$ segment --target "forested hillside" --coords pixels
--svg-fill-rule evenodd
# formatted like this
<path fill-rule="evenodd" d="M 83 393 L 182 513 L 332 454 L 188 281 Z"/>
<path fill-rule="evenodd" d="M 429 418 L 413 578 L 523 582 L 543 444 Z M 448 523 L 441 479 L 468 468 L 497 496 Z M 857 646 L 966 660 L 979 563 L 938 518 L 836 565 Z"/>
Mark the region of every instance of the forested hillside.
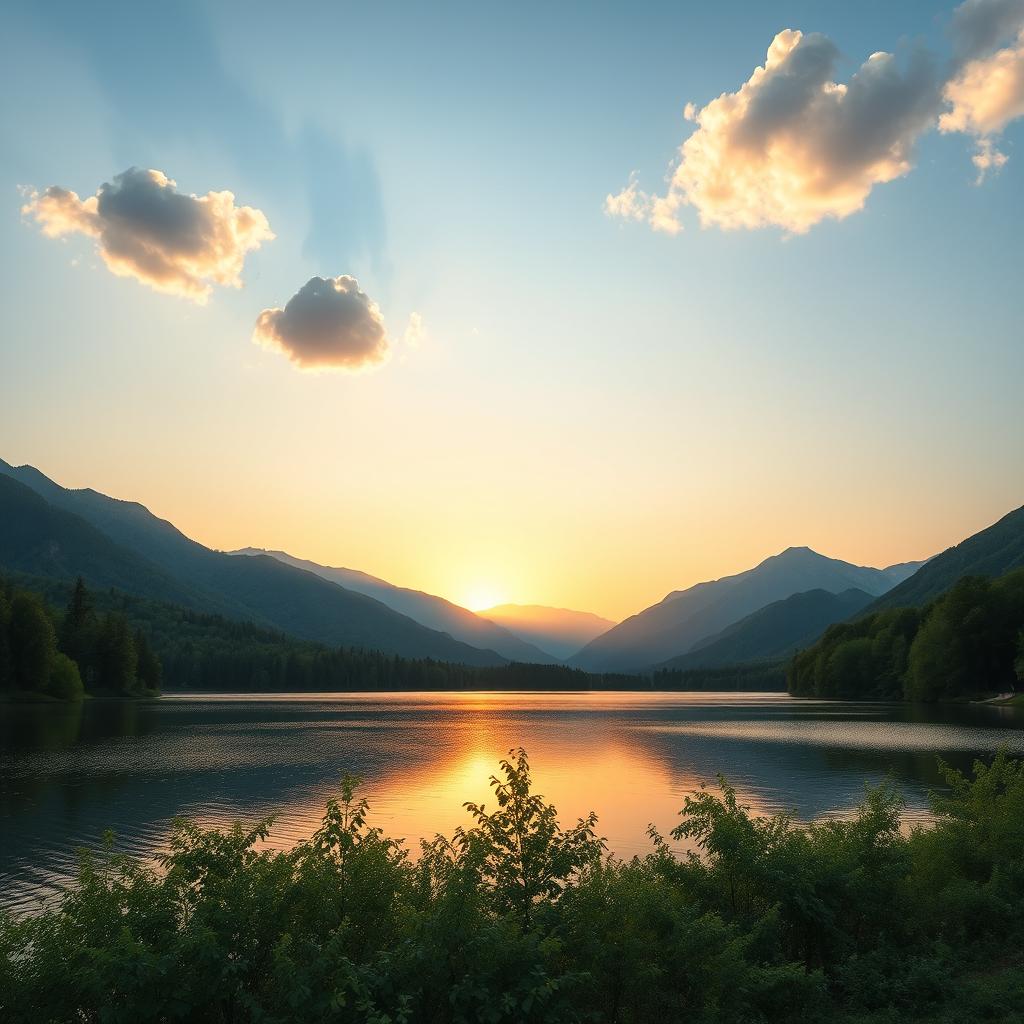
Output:
<path fill-rule="evenodd" d="M 839 699 L 903 699 L 919 701 L 977 698 L 1014 690 L 1024 676 L 1024 568 L 995 579 L 979 576 L 966 576 L 925 608 L 894 608 L 874 612 L 854 621 L 831 626 L 817 644 L 793 657 L 786 676 L 790 694 Z"/>
<path fill-rule="evenodd" d="M 999 576 L 1024 566 L 1024 506 L 1008 514 L 992 525 L 931 559 L 906 580 L 878 598 L 868 609 L 873 612 L 889 608 L 923 606 L 940 595 L 960 579 L 966 575 Z"/>
<path fill-rule="evenodd" d="M 30 466 L 16 467 L 0 462 L 0 569 L 73 579 L 81 574 L 91 586 L 115 586 L 126 591 L 283 630 L 288 634 L 328 645 L 345 645 L 414 657 L 428 657 L 475 665 L 498 665 L 507 660 L 492 650 L 482 650 L 426 627 L 376 601 L 267 556 L 233 557 L 198 544 L 139 504 L 115 499 L 91 490 L 69 490 L 58 485 Z"/>
<path fill-rule="evenodd" d="M 281 632 L 107 589 L 89 596 L 97 612 L 122 617 L 134 633 L 146 636 L 162 667 L 163 689 L 250 692 L 417 690 L 635 690 L 639 689 L 690 690 L 783 690 L 786 682 L 782 663 L 691 671 L 668 671 L 650 675 L 593 674 L 563 666 L 514 663 L 501 666 L 472 666 L 429 659 L 410 659 L 352 648 L 334 648 L 289 636 Z M 30 590 L 52 609 L 71 605 L 75 586 L 65 581 L 19 575 L 14 580 L 20 589 Z"/>

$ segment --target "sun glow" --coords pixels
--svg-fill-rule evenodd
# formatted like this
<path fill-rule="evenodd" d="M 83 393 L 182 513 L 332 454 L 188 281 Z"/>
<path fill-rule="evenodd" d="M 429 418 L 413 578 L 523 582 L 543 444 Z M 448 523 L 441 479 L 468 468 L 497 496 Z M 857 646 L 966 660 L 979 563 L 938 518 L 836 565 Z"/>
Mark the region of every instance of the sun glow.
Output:
<path fill-rule="evenodd" d="M 503 599 L 499 592 L 495 588 L 485 585 L 478 585 L 466 591 L 458 603 L 470 610 L 476 612 L 491 608 L 502 603 Z"/>

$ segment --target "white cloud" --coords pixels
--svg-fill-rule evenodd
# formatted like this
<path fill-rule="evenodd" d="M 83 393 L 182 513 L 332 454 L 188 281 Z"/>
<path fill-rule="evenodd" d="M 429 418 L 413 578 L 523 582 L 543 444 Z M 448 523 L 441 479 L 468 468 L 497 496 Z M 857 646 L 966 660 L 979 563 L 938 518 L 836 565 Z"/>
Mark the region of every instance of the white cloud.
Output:
<path fill-rule="evenodd" d="M 639 189 L 637 171 L 630 172 L 628 184 L 616 195 L 608 194 L 605 199 L 604 208 L 607 215 L 624 219 L 643 220 L 647 218 L 650 201 L 650 197 Z"/>
<path fill-rule="evenodd" d="M 944 133 L 959 132 L 974 136 L 976 147 L 973 162 L 979 171 L 978 182 L 1005 164 L 1009 158 L 996 147 L 996 140 L 1010 122 L 1024 115 L 1024 0 L 969 0 L 955 12 L 952 28 L 957 51 L 964 59 L 944 87 L 943 96 L 949 108 L 939 119 L 939 128 Z"/>
<path fill-rule="evenodd" d="M 21 213 L 34 217 L 47 238 L 79 233 L 96 239 L 97 249 L 107 267 L 118 276 L 129 276 L 157 290 L 205 303 L 215 284 L 240 288 L 240 276 L 246 255 L 274 236 L 263 212 L 250 206 L 236 207 L 231 191 L 211 192 L 202 197 L 177 192 L 176 183 L 159 170 L 131 168 L 100 186 L 96 194 L 83 200 L 75 192 L 56 186 L 30 193 Z"/>
<path fill-rule="evenodd" d="M 604 207 L 607 216 L 640 221 L 648 221 L 654 230 L 674 235 L 684 229 L 675 215 L 675 207 L 667 198 L 651 195 L 639 189 L 636 172 L 632 172 L 628 184 L 619 194 L 606 196 Z"/>
<path fill-rule="evenodd" d="M 343 370 L 354 371 L 378 365 L 387 359 L 390 348 L 381 313 L 377 305 L 360 289 L 356 280 L 348 275 L 332 278 L 312 277 L 282 308 L 264 309 L 257 320 L 252 341 L 270 350 L 281 352 L 300 368 L 307 370 Z"/>
<path fill-rule="evenodd" d="M 680 230 L 679 212 L 684 205 L 695 208 L 703 225 L 728 229 L 776 226 L 800 234 L 827 217 L 841 219 L 861 209 L 874 186 L 904 175 L 911 169 L 915 141 L 935 120 L 940 92 L 930 62 L 922 53 L 914 56 L 904 72 L 890 53 L 874 53 L 845 84 L 835 82 L 833 73 L 839 52 L 827 37 L 787 29 L 775 36 L 765 61 L 736 92 L 724 93 L 698 110 L 688 103 L 685 113 L 698 127 L 680 147 L 679 159 L 665 196 L 652 196 L 641 192 L 634 177 L 620 195 L 606 199 L 606 210 L 615 215 L 647 220 L 654 229 L 672 232 Z"/>

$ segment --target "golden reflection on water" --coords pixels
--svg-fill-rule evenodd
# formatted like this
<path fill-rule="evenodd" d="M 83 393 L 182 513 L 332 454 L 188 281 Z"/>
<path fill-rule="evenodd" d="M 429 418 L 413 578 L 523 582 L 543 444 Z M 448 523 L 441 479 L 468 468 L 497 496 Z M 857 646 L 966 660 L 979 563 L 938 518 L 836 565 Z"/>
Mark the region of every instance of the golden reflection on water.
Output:
<path fill-rule="evenodd" d="M 664 837 L 676 826 L 686 796 L 706 785 L 717 785 L 715 771 L 728 772 L 729 765 L 718 765 L 713 773 L 701 773 L 652 752 L 616 727 L 608 727 L 599 716 L 582 724 L 561 723 L 545 729 L 521 719 L 525 703 L 530 711 L 571 712 L 580 708 L 580 695 L 553 693 L 473 693 L 449 695 L 415 694 L 371 695 L 391 711 L 422 710 L 425 697 L 433 709 L 455 716 L 441 737 L 434 728 L 425 730 L 420 756 L 410 758 L 403 769 L 383 772 L 363 784 L 360 791 L 370 802 L 369 824 L 399 839 L 415 854 L 421 840 L 473 825 L 464 803 L 481 803 L 491 811 L 497 806 L 490 783 L 491 776 L 500 775 L 499 761 L 522 742 L 530 757 L 534 789 L 555 805 L 564 828 L 595 810 L 598 815 L 597 833 L 606 839 L 609 850 L 619 856 L 641 855 L 653 849 L 647 830 L 653 825 Z M 311 798 L 289 806 L 278 814 L 266 845 L 281 850 L 311 835 L 319 825 L 327 798 L 337 795 L 331 787 Z M 596 693 L 585 696 L 590 710 L 631 711 L 678 705 L 678 700 L 655 694 Z M 764 789 L 750 784 L 740 789 L 740 799 L 758 815 L 780 809 L 764 799 Z M 694 694 L 687 704 L 722 707 L 723 695 Z M 200 816 L 207 825 L 223 825 L 221 817 Z M 347 727 L 372 724 L 372 719 L 346 722 Z"/>
<path fill-rule="evenodd" d="M 942 785 L 936 754 L 961 768 L 1002 746 L 1024 754 L 1024 715 L 1016 708 L 844 704 L 794 700 L 781 694 L 583 693 L 183 694 L 150 705 L 22 706 L 0 717 L 0 906 L 25 907 L 74 874 L 76 845 L 96 846 L 107 827 L 117 833 L 119 849 L 150 859 L 165 851 L 175 815 L 218 828 L 275 816 L 267 846 L 284 849 L 312 835 L 346 771 L 366 776 L 361 792 L 371 802 L 369 821 L 417 852 L 419 840 L 472 824 L 465 801 L 495 805 L 488 781 L 510 749 L 522 745 L 529 752 L 535 789 L 553 803 L 566 827 L 594 809 L 611 852 L 624 857 L 650 851 L 649 824 L 667 837 L 687 796 L 723 773 L 755 815 L 791 811 L 801 820 L 850 815 L 864 798 L 864 786 L 893 778 L 907 799 L 906 822 L 928 820 L 928 790 Z"/>

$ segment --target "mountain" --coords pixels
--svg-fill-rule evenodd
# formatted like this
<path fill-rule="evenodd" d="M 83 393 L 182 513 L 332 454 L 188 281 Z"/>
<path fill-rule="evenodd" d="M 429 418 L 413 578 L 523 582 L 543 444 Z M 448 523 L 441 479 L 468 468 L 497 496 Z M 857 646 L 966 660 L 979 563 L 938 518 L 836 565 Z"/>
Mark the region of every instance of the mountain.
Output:
<path fill-rule="evenodd" d="M 918 571 L 929 560 L 925 559 L 894 564 L 881 570 L 882 572 L 890 582 L 892 586 L 898 585 Z"/>
<path fill-rule="evenodd" d="M 341 567 L 328 567 L 275 550 L 265 550 L 249 547 L 229 553 L 238 556 L 267 555 L 285 564 L 305 570 L 348 590 L 366 595 L 431 629 L 447 633 L 456 639 L 475 647 L 493 650 L 509 660 L 528 663 L 553 663 L 560 660 L 486 617 L 478 615 L 445 599 L 419 591 L 400 587 L 360 571 Z"/>
<path fill-rule="evenodd" d="M 589 642 L 615 625 L 612 621 L 591 613 L 536 605 L 504 604 L 482 611 L 480 615 L 496 623 L 526 641 L 552 653 L 561 659 L 565 659 L 576 653 Z"/>
<path fill-rule="evenodd" d="M 0 568 L 63 580 L 84 575 L 98 588 L 121 588 L 142 596 L 180 603 L 191 608 L 203 607 L 204 597 L 136 554 L 120 546 L 80 517 L 51 505 L 33 490 L 14 479 L 0 475 Z M 215 611 L 223 614 L 228 608 L 218 607 Z"/>
<path fill-rule="evenodd" d="M 689 652 L 656 666 L 660 669 L 686 669 L 734 665 L 746 662 L 781 659 L 814 643 L 829 625 L 850 618 L 872 602 L 872 595 L 854 587 L 839 594 L 820 589 L 799 593 L 772 603 L 731 625 L 719 633 L 697 643 Z"/>
<path fill-rule="evenodd" d="M 997 577 L 1024 565 L 1024 506 L 1009 513 L 994 524 L 927 561 L 915 573 L 878 599 L 868 608 L 869 612 L 895 607 L 921 606 L 937 598 L 963 576 L 974 575 Z"/>
<path fill-rule="evenodd" d="M 145 568 L 141 586 L 130 574 L 118 584 L 131 593 L 147 593 L 195 608 L 278 628 L 293 636 L 330 645 L 359 647 L 416 658 L 426 657 L 472 665 L 502 664 L 507 660 L 492 650 L 481 650 L 425 627 L 367 596 L 353 592 L 265 555 L 239 558 L 207 548 L 185 536 L 170 523 L 153 515 L 141 504 L 114 499 L 93 490 L 67 490 L 31 467 L 13 467 L 0 460 L 0 475 L 28 486 L 53 508 L 79 518 L 78 543 L 71 547 L 63 536 L 55 541 L 61 557 L 51 556 L 47 571 L 45 538 L 36 538 L 37 563 L 29 566 L 10 549 L 11 562 L 0 566 L 38 573 L 71 576 L 81 573 L 91 585 L 106 573 L 125 572 L 124 548 Z M 154 570 L 176 582 L 181 594 L 152 591 Z M 94 539 L 97 530 L 113 545 L 91 548 L 85 537 Z M 63 528 L 70 528 L 66 518 L 56 517 Z M 87 524 L 94 530 L 86 536 L 80 529 Z"/>
<path fill-rule="evenodd" d="M 820 589 L 835 594 L 854 588 L 876 597 L 891 589 L 894 581 L 881 569 L 858 566 L 819 554 L 806 547 L 791 547 L 747 571 L 669 594 L 663 601 L 629 618 L 592 641 L 569 662 L 588 671 L 638 671 L 688 652 L 701 640 L 710 637 L 762 607 L 797 593 Z"/>

